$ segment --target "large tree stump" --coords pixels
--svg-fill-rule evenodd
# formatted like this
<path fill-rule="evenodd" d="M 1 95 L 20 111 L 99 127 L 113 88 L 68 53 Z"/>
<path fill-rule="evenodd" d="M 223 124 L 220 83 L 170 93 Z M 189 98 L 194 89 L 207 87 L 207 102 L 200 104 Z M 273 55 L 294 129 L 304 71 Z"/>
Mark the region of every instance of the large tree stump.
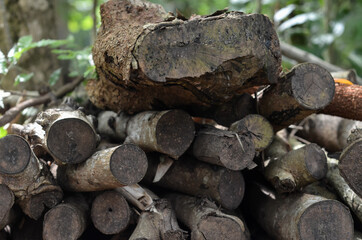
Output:
<path fill-rule="evenodd" d="M 123 1 L 111 0 L 101 6 L 102 25 L 93 48 L 93 57 L 99 76 L 99 81 L 90 81 L 88 85 L 88 91 L 91 101 L 100 108 L 108 108 L 115 111 L 122 110 L 131 113 L 154 109 L 184 108 L 194 113 L 208 108 L 213 105 L 219 105 L 229 101 L 243 93 L 243 89 L 251 86 L 275 83 L 281 70 L 281 56 L 278 38 L 272 23 L 266 16 L 259 14 L 244 14 L 240 12 L 230 12 L 202 17 L 198 16 L 186 21 L 179 19 L 164 22 L 165 12 L 159 5 L 137 1 Z"/>

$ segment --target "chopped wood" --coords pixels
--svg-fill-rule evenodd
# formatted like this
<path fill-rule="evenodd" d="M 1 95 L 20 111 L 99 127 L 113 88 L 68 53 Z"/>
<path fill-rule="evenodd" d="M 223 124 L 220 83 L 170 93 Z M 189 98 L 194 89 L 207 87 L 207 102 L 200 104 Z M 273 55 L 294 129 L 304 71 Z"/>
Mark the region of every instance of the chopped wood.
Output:
<path fill-rule="evenodd" d="M 323 182 L 321 181 L 316 181 L 318 182 L 314 182 L 308 185 L 302 189 L 302 192 L 308 194 L 320 196 L 325 198 L 330 199 L 339 200 L 337 195 L 336 193 L 331 191 L 329 186 Z"/>
<path fill-rule="evenodd" d="M 15 201 L 15 198 L 13 193 L 6 185 L 2 184 L 0 184 L 0 229 L 2 229 L 7 225 L 9 224 L 11 217 L 11 211 Z"/>
<path fill-rule="evenodd" d="M 150 191 L 149 190 L 142 187 L 138 184 L 134 184 L 132 185 L 126 186 L 115 189 L 115 191 L 116 191 L 122 194 L 127 200 L 129 202 L 140 210 L 143 211 L 147 211 L 151 209 L 153 207 L 154 203 L 153 199 L 157 199 L 159 198 Z"/>

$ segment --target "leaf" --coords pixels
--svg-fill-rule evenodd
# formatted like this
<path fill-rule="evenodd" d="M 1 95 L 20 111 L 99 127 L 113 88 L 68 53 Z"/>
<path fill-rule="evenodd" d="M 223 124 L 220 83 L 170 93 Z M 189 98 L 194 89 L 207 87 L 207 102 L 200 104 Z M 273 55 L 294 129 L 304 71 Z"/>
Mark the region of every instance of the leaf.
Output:
<path fill-rule="evenodd" d="M 26 35 L 28 36 L 24 36 L 19 39 L 18 43 L 18 47 L 21 48 L 27 48 L 31 46 L 32 42 L 32 36 L 30 35 Z"/>
<path fill-rule="evenodd" d="M 0 89 L 0 107 L 3 108 L 4 108 L 3 98 L 10 96 L 12 94 L 9 92 L 5 92 L 4 90 Z"/>
<path fill-rule="evenodd" d="M 288 29 L 296 25 L 299 25 L 309 21 L 314 21 L 320 18 L 320 15 L 314 12 L 308 12 L 310 13 L 305 13 L 297 15 L 289 19 L 281 24 L 278 29 L 279 31 L 283 31 Z"/>
<path fill-rule="evenodd" d="M 7 130 L 2 127 L 0 127 L 0 138 L 5 137 L 7 134 Z"/>
<path fill-rule="evenodd" d="M 24 73 L 17 75 L 15 79 L 14 86 L 16 86 L 20 83 L 26 82 L 30 80 L 33 77 L 34 73 L 31 73 L 27 74 Z"/>
<path fill-rule="evenodd" d="M 282 8 L 275 13 L 274 17 L 274 21 L 279 23 L 280 22 L 286 18 L 288 16 L 295 10 L 296 6 L 295 4 L 291 4 L 287 6 L 283 8 Z"/>
<path fill-rule="evenodd" d="M 60 68 L 56 70 L 51 74 L 51 75 L 49 79 L 49 84 L 50 86 L 54 86 L 59 79 L 61 72 L 61 68 Z"/>
<path fill-rule="evenodd" d="M 0 51 L 0 74 L 5 74 L 3 75 L 7 74 L 8 70 L 7 64 L 7 60 L 4 54 Z"/>

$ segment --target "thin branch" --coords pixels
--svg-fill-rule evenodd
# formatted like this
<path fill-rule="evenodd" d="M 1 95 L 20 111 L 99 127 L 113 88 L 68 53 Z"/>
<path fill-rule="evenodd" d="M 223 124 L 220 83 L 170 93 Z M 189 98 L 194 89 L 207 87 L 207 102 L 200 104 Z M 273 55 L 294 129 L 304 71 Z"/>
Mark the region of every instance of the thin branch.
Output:
<path fill-rule="evenodd" d="M 59 90 L 54 92 L 50 92 L 42 96 L 24 101 L 6 111 L 4 115 L 0 117 L 0 127 L 12 121 L 20 112 L 26 108 L 42 104 L 49 102 L 52 98 L 53 97 L 59 98 L 63 96 L 74 89 L 76 86 L 84 80 L 81 76 L 70 83 L 66 84 L 59 89 Z"/>

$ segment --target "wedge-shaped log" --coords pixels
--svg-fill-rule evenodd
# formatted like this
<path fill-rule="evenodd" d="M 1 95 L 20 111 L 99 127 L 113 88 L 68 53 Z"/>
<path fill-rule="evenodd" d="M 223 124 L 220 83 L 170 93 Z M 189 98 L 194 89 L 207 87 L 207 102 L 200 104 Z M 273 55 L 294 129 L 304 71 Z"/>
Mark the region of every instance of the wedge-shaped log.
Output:
<path fill-rule="evenodd" d="M 49 109 L 37 115 L 36 123 L 42 126 L 42 127 L 45 132 L 44 141 L 43 143 L 53 157 L 61 163 L 71 163 L 71 164 L 83 162 L 94 153 L 97 145 L 98 137 L 94 128 L 91 122 L 84 113 L 78 110 Z"/>
<path fill-rule="evenodd" d="M 198 160 L 221 166 L 233 170 L 241 170 L 247 167 L 252 168 L 255 164 L 253 161 L 255 154 L 254 144 L 249 136 L 240 136 L 233 132 L 219 129 L 209 126 L 207 126 L 197 132 L 195 139 L 192 146 L 192 155 L 196 157 Z"/>
<path fill-rule="evenodd" d="M 263 94 L 259 102 L 259 113 L 268 119 L 273 125 L 276 131 L 300 121 L 309 115 L 324 108 L 332 101 L 335 91 L 334 80 L 329 72 L 323 68 L 315 64 L 309 63 L 303 63 L 297 65 L 289 72 L 279 79 L 278 84 L 269 87 Z"/>
<path fill-rule="evenodd" d="M 201 162 L 191 156 L 185 155 L 180 158 L 180 161 L 175 161 L 174 163 L 166 173 L 156 185 L 174 190 L 195 196 L 206 196 L 211 198 L 218 202 L 222 206 L 227 209 L 233 209 L 237 208 L 243 199 L 245 183 L 242 175 L 240 171 L 233 171 L 220 167 Z M 152 183 L 156 172 L 159 161 L 157 155 L 148 155 L 149 165 L 146 175 L 144 179 L 147 183 Z"/>
<path fill-rule="evenodd" d="M 63 203 L 60 204 L 48 211 L 45 215 L 43 223 L 43 240 L 56 240 L 60 239 L 69 240 L 75 240 L 79 239 L 82 234 L 85 230 L 89 221 L 88 219 L 89 211 L 89 206 L 84 196 L 77 194 L 66 198 Z"/>
<path fill-rule="evenodd" d="M 172 21 L 164 21 L 166 13 L 159 5 L 137 1 L 121 1 L 113 0 L 101 5 L 101 12 L 102 24 L 93 48 L 93 57 L 99 76 L 99 81 L 90 81 L 87 87 L 90 99 L 95 105 L 101 108 L 108 108 L 115 111 L 122 110 L 131 113 L 154 109 L 177 108 L 182 107 L 197 113 L 200 109 L 204 110 L 213 105 L 227 102 L 241 94 L 244 89 L 251 86 L 276 83 L 281 67 L 281 56 L 278 37 L 271 22 L 266 16 L 259 14 L 244 14 L 240 12 L 230 12 L 201 17 L 195 17 L 186 21 L 179 19 Z"/>
<path fill-rule="evenodd" d="M 338 201 L 328 199 L 318 196 L 301 193 L 295 193 L 287 195 L 276 195 L 268 189 L 262 186 L 251 184 L 249 190 L 246 195 L 249 209 L 260 225 L 267 233 L 275 239 L 286 240 L 301 240 L 322 239 L 337 240 L 344 239 L 353 240 L 354 228 L 352 217 L 348 208 Z"/>
<path fill-rule="evenodd" d="M 38 159 L 33 152 L 28 143 L 24 138 L 16 135 L 8 135 L 5 137 L 0 139 L 0 183 L 8 186 L 13 192 L 17 199 L 17 201 L 25 214 L 34 219 L 38 219 L 46 207 L 51 208 L 57 204 L 62 200 L 63 194 L 61 189 L 55 182 L 46 164 Z"/>
<path fill-rule="evenodd" d="M 123 186 L 137 183 L 142 180 L 147 170 L 147 157 L 143 150 L 133 144 L 124 144 L 119 146 L 98 151 L 91 156 L 87 161 L 77 164 L 63 166 L 59 166 L 57 170 L 57 180 L 63 189 L 70 191 L 84 192 L 91 191 L 98 191 L 115 188 Z"/>
<path fill-rule="evenodd" d="M 206 199 L 197 199 L 199 198 L 178 194 L 171 194 L 167 195 L 176 211 L 177 218 L 191 230 L 191 239 L 194 240 L 221 239 L 227 239 L 244 240 L 250 239 L 250 235 L 247 227 L 243 221 L 237 217 L 223 213 L 219 209 L 214 203 Z"/>
<path fill-rule="evenodd" d="M 323 151 L 317 144 L 309 144 L 301 148 L 289 152 L 284 155 L 274 156 L 274 157 L 265 168 L 264 175 L 268 181 L 272 183 L 272 184 L 278 192 L 292 192 L 299 189 L 304 186 L 321 179 L 327 174 L 327 165 L 325 153 Z"/>
<path fill-rule="evenodd" d="M 116 139 L 123 140 L 134 143 L 143 149 L 149 151 L 156 151 L 170 156 L 176 159 L 182 155 L 189 147 L 195 135 L 194 124 L 189 114 L 181 110 L 169 110 L 165 111 L 147 111 L 139 113 L 133 116 L 129 116 L 123 113 L 117 114 L 110 111 L 105 111 L 99 114 L 98 119 L 98 131 L 102 134 L 110 136 Z"/>
<path fill-rule="evenodd" d="M 15 201 L 15 197 L 13 193 L 6 185 L 2 184 L 0 184 L 0 229 L 2 229 L 10 222 L 11 218 L 11 212 Z"/>

